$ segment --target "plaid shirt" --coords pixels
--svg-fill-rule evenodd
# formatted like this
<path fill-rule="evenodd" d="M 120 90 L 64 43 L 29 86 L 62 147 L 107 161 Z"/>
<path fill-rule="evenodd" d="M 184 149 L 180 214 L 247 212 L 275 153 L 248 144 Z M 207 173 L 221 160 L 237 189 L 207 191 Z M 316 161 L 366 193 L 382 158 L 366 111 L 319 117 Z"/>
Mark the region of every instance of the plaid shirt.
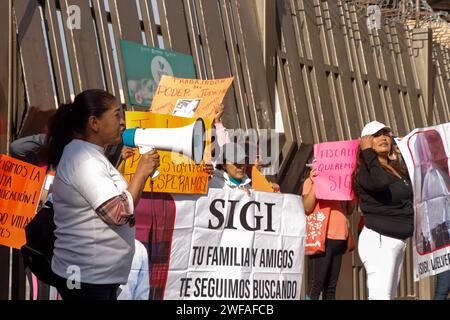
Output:
<path fill-rule="evenodd" d="M 171 194 L 163 193 L 159 193 L 149 194 L 144 192 L 138 205 L 135 210 L 136 218 L 136 236 L 148 249 L 150 273 L 150 300 L 160 300 L 164 298 L 164 293 L 168 277 L 171 249 L 176 213 L 176 206 Z"/>
<path fill-rule="evenodd" d="M 133 199 L 131 195 L 128 191 L 124 191 L 123 193 L 106 201 L 96 209 L 96 212 L 103 221 L 110 225 L 123 225 L 127 223 L 134 227 L 135 221 L 133 212 L 134 210 L 134 206 Z"/>

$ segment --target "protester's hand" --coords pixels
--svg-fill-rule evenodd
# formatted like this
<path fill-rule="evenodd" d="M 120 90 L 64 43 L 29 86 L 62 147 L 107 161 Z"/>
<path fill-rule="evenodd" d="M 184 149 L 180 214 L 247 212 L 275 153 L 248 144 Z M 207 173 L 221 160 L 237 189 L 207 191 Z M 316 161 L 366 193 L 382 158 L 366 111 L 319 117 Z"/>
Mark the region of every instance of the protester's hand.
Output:
<path fill-rule="evenodd" d="M 134 152 L 134 148 L 132 148 L 127 146 L 123 146 L 121 150 L 121 156 L 123 160 L 125 160 L 132 156 L 133 156 Z"/>
<path fill-rule="evenodd" d="M 276 183 L 270 182 L 271 186 L 272 186 L 273 192 L 278 193 L 282 192 L 281 191 L 281 190 L 280 186 Z"/>
<path fill-rule="evenodd" d="M 258 154 L 255 159 L 254 166 L 258 171 L 260 171 L 262 166 L 262 161 L 261 163 L 260 157 Z"/>
<path fill-rule="evenodd" d="M 361 150 L 365 150 L 371 148 L 372 148 L 373 136 L 371 135 L 367 135 L 360 138 L 360 146 Z"/>
<path fill-rule="evenodd" d="M 215 123 L 221 122 L 221 118 L 224 112 L 224 105 L 221 103 L 215 107 L 214 122 Z"/>
<path fill-rule="evenodd" d="M 214 166 L 210 163 L 206 163 L 202 165 L 202 171 L 206 173 L 211 176 L 213 174 L 214 170 Z"/>
<path fill-rule="evenodd" d="M 137 167 L 136 172 L 136 174 L 142 174 L 146 177 L 148 177 L 159 167 L 160 163 L 160 157 L 157 151 L 153 150 L 149 152 L 142 155 Z"/>
<path fill-rule="evenodd" d="M 314 181 L 313 177 L 314 179 L 318 174 L 318 173 L 317 169 L 312 169 L 309 175 L 309 178 L 313 183 Z"/>

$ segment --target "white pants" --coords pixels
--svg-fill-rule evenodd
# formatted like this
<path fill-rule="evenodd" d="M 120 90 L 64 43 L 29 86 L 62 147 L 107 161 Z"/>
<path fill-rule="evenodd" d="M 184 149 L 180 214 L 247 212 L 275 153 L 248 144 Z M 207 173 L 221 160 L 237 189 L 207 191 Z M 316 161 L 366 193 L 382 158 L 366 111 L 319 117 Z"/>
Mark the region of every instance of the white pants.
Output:
<path fill-rule="evenodd" d="M 406 248 L 406 242 L 402 240 L 397 239 L 382 235 L 366 227 L 364 227 L 359 237 L 358 244 L 358 250 L 360 258 L 363 263 L 366 270 L 367 278 L 367 284 L 369 292 L 369 300 L 389 300 L 395 297 L 399 281 Z"/>

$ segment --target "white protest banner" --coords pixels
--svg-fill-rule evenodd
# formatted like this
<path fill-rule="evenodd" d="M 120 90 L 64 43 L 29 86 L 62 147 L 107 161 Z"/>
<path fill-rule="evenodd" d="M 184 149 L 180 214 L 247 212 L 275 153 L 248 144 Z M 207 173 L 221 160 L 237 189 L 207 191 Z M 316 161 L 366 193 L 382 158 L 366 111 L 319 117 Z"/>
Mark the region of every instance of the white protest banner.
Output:
<path fill-rule="evenodd" d="M 409 174 L 413 183 L 414 193 L 415 224 L 414 241 L 414 275 L 415 281 L 443 272 L 450 269 L 450 236 L 449 232 L 450 222 L 450 192 L 449 163 L 450 141 L 450 123 L 420 129 L 416 129 L 405 137 L 398 141 L 398 145 L 407 166 Z"/>
<path fill-rule="evenodd" d="M 289 299 L 299 300 L 300 296 L 304 257 L 304 246 L 306 234 L 305 216 L 301 200 L 298 195 L 260 192 L 253 191 L 249 197 L 243 190 L 210 189 L 208 195 L 201 196 L 183 195 L 173 195 L 176 213 L 173 222 L 173 227 L 165 225 L 172 235 L 170 245 L 164 245 L 165 241 L 160 241 L 154 249 L 170 252 L 169 262 L 161 255 L 161 263 L 152 264 L 151 283 L 153 287 L 151 291 L 154 298 L 158 298 L 169 299 Z"/>

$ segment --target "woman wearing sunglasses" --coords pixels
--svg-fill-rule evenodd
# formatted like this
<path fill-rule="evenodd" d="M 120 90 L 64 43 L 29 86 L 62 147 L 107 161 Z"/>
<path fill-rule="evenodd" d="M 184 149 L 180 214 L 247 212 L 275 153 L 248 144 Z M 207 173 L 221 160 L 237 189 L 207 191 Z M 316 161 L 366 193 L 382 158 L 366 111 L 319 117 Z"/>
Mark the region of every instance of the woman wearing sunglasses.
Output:
<path fill-rule="evenodd" d="M 412 186 L 405 166 L 393 157 L 394 147 L 390 128 L 380 122 L 374 121 L 367 124 L 363 129 L 361 134 L 360 145 L 357 156 L 357 165 L 353 174 L 353 188 L 355 193 L 360 199 L 360 207 L 364 217 L 365 225 L 359 237 L 358 249 L 360 258 L 364 265 L 367 275 L 367 284 L 369 292 L 369 300 L 389 300 L 394 298 L 398 285 L 406 247 L 406 240 L 413 235 L 414 227 L 413 192 Z"/>

